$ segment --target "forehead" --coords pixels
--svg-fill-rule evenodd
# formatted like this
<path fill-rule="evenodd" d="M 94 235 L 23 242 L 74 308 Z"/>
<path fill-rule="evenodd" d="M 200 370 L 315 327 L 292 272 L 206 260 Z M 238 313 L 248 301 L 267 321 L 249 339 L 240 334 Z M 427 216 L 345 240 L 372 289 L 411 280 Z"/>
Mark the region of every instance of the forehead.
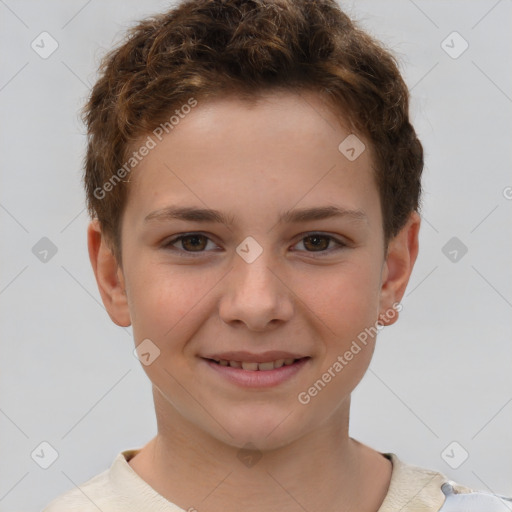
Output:
<path fill-rule="evenodd" d="M 286 149 L 286 139 L 290 146 L 294 140 L 309 140 L 309 144 L 303 149 L 308 149 L 321 141 L 336 149 L 336 143 L 341 133 L 351 134 L 346 118 L 325 98 L 312 91 L 262 91 L 253 97 L 241 97 L 234 94 L 212 98 L 196 100 L 198 105 L 179 118 L 173 115 L 173 126 L 169 127 L 163 123 L 155 131 L 160 132 L 164 131 L 163 136 L 171 132 L 181 144 L 186 137 L 189 142 L 196 142 L 196 151 L 201 151 L 201 141 L 206 139 L 221 146 L 234 145 L 238 142 L 247 142 L 247 135 L 253 138 L 256 152 L 258 143 L 273 143 L 278 136 L 282 151 Z M 300 152 L 302 146 L 296 146 L 295 150 Z M 245 145 L 244 149 L 249 151 L 251 146 Z M 174 111 L 179 114 L 180 108 Z"/>
<path fill-rule="evenodd" d="M 149 135 L 155 145 L 132 171 L 128 203 L 143 212 L 165 207 L 174 201 L 194 201 L 197 206 L 214 206 L 220 208 L 227 201 L 246 208 L 251 205 L 264 208 L 278 201 L 290 208 L 302 198 L 312 200 L 319 195 L 329 204 L 344 199 L 343 207 L 355 209 L 365 205 L 348 204 L 358 195 L 367 195 L 368 202 L 378 199 L 373 177 L 373 161 L 369 144 L 359 135 L 351 133 L 344 118 L 319 96 L 313 92 L 276 92 L 260 96 L 250 102 L 235 96 L 199 101 L 193 109 L 184 109 L 180 116 L 175 116 L 172 128 L 168 125 Z M 354 154 L 345 154 L 347 142 L 359 155 L 354 159 L 348 158 Z"/>

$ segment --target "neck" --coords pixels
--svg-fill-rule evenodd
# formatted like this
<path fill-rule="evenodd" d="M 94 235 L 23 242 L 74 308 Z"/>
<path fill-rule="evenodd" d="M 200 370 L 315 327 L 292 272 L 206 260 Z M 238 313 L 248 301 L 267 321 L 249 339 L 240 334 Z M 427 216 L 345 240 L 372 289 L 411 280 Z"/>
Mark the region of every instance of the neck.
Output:
<path fill-rule="evenodd" d="M 206 509 L 210 512 L 233 512 L 242 509 L 247 512 L 295 512 L 299 510 L 310 510 L 376 512 L 385 497 L 391 474 L 391 463 L 381 455 L 349 437 L 348 426 L 350 399 L 340 405 L 325 424 L 288 444 L 266 451 L 242 449 L 225 444 L 186 420 L 156 391 L 154 395 L 157 414 L 158 434 L 130 461 L 130 465 L 147 483 L 168 500 L 185 510 Z"/>

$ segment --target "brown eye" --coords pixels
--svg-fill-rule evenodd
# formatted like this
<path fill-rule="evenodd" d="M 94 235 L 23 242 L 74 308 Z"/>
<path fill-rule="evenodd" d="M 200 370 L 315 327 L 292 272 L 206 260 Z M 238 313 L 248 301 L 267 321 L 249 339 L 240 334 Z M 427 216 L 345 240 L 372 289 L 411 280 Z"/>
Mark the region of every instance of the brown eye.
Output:
<path fill-rule="evenodd" d="M 196 235 L 189 235 L 180 237 L 183 247 L 187 250 L 194 251 L 200 250 L 199 251 L 203 250 L 206 246 L 206 242 L 207 238 L 203 235 L 194 234 Z"/>
<path fill-rule="evenodd" d="M 167 250 L 171 250 L 180 255 L 193 255 L 194 252 L 198 255 L 204 252 L 211 252 L 206 250 L 209 242 L 211 242 L 215 247 L 215 244 L 205 235 L 198 233 L 191 233 L 177 236 L 163 244 L 162 247 Z"/>
<path fill-rule="evenodd" d="M 312 233 L 302 238 L 297 245 L 303 244 L 304 248 L 305 252 L 312 253 L 318 253 L 327 255 L 335 251 L 340 250 L 346 247 L 345 243 L 337 239 L 332 236 L 319 233 Z M 334 247 L 329 247 L 332 241 L 334 243 Z"/>
<path fill-rule="evenodd" d="M 304 238 L 305 241 L 308 240 L 308 243 L 304 243 L 304 245 L 307 249 L 318 250 L 324 250 L 328 248 L 331 238 L 323 235 L 318 235 L 314 234 L 316 235 L 311 235 Z"/>

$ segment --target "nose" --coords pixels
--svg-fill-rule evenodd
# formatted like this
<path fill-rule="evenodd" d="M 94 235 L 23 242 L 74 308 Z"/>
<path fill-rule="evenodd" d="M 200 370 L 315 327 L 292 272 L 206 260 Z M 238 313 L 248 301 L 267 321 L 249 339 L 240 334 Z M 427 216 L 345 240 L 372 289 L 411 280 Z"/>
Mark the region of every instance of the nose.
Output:
<path fill-rule="evenodd" d="M 263 331 L 275 328 L 287 321 L 292 317 L 294 309 L 293 294 L 282 275 L 274 258 L 268 253 L 271 251 L 265 251 L 251 264 L 239 257 L 235 257 L 234 266 L 228 275 L 224 283 L 225 289 L 219 304 L 219 315 L 224 322 L 234 325 L 243 325 L 253 331 Z"/>

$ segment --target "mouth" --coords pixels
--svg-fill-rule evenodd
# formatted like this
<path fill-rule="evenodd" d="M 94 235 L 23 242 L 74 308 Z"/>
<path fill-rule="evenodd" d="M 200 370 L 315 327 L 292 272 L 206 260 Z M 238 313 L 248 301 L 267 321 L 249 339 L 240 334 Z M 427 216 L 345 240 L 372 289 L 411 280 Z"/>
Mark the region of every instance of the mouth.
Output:
<path fill-rule="evenodd" d="M 211 370 L 209 374 L 218 382 L 219 376 L 223 382 L 227 382 L 231 385 L 234 384 L 239 387 L 246 388 L 261 389 L 275 387 L 288 381 L 301 372 L 309 363 L 312 358 L 308 357 L 288 358 L 283 358 L 264 361 L 250 361 L 233 359 L 201 358 L 206 367 Z"/>
<path fill-rule="evenodd" d="M 248 371 L 269 371 L 280 368 L 284 366 L 291 366 L 302 360 L 309 359 L 309 357 L 302 357 L 300 358 L 289 358 L 283 359 L 283 358 L 265 362 L 245 361 L 205 358 L 205 359 L 214 363 L 220 366 L 241 369 Z"/>

